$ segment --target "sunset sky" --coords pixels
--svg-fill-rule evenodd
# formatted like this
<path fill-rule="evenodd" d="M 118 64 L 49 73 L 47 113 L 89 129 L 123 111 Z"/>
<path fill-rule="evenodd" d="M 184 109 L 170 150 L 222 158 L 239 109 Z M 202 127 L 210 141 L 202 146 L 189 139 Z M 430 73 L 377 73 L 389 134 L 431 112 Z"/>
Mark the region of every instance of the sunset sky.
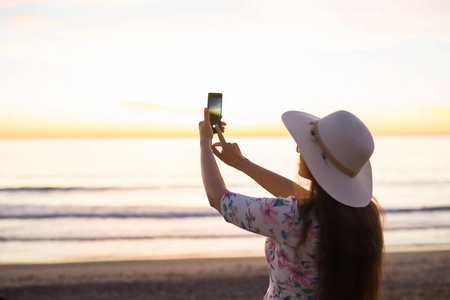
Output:
<path fill-rule="evenodd" d="M 229 135 L 285 134 L 280 117 L 285 110 L 300 110 L 321 116 L 343 108 L 359 116 L 375 134 L 450 134 L 450 0 L 397 1 L 333 0 L 313 1 L 291 0 L 172 0 L 0 0 L 0 138 L 99 137 L 136 137 L 178 135 L 196 135 L 209 92 L 223 93 L 223 113 Z"/>

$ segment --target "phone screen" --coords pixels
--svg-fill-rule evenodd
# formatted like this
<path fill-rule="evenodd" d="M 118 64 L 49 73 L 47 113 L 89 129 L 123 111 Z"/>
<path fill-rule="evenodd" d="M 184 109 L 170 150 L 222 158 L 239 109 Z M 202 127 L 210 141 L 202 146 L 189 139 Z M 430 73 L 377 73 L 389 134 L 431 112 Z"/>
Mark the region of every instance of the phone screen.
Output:
<path fill-rule="evenodd" d="M 210 113 L 216 115 L 221 116 L 222 112 L 222 100 L 221 93 L 220 96 L 221 97 L 216 96 L 210 97 L 208 102 L 208 106 Z M 215 95 L 219 95 L 219 94 L 213 94 Z"/>
<path fill-rule="evenodd" d="M 220 93 L 209 93 L 208 96 L 208 106 L 210 113 L 210 119 L 214 134 L 216 131 L 216 124 L 220 126 L 221 119 L 222 113 L 222 94 Z"/>

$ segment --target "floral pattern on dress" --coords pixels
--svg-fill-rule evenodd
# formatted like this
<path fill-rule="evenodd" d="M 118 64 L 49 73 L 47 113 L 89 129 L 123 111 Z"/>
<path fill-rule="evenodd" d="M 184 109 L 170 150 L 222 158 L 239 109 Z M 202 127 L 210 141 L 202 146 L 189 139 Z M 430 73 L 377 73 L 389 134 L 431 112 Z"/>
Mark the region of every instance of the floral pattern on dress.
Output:
<path fill-rule="evenodd" d="M 295 197 L 283 198 L 255 198 L 228 192 L 223 195 L 221 202 L 222 214 L 226 221 L 251 232 L 266 236 L 265 251 L 270 271 L 269 275 L 270 279 L 268 289 L 264 299 L 277 299 L 288 300 L 299 299 L 316 300 L 315 290 L 318 280 L 316 249 L 319 242 L 319 227 L 315 219 L 308 224 L 308 235 L 306 241 L 299 246 L 302 235 L 301 220 L 298 210 L 298 201 Z"/>

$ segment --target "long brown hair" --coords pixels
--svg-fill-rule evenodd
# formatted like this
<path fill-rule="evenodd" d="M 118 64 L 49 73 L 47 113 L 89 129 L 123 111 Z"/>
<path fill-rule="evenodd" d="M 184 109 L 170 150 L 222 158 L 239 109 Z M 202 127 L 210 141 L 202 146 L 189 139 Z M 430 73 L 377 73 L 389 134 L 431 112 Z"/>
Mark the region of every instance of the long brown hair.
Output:
<path fill-rule="evenodd" d="M 379 299 L 382 280 L 382 270 L 384 245 L 383 232 L 383 211 L 374 197 L 368 206 L 361 208 L 355 208 L 344 205 L 335 200 L 323 190 L 312 177 L 311 184 L 311 198 L 300 201 L 300 213 L 304 219 L 303 224 L 308 224 L 314 215 L 320 227 L 319 239 L 320 243 L 317 251 L 319 272 L 318 299 L 327 300 L 333 299 L 360 300 L 370 300 Z M 308 226 L 303 226 L 303 239 L 300 244 L 306 240 Z"/>

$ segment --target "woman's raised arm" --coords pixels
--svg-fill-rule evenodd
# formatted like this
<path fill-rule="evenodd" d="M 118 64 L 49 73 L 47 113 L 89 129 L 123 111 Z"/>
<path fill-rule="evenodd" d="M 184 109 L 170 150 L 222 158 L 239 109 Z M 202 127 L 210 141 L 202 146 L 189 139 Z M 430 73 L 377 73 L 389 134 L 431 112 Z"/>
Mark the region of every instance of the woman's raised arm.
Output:
<path fill-rule="evenodd" d="M 212 145 L 214 154 L 225 163 L 245 173 L 270 193 L 276 197 L 282 197 L 295 196 L 299 198 L 305 198 L 309 196 L 309 192 L 293 181 L 260 166 L 252 162 L 243 156 L 237 144 L 235 143 L 227 143 L 222 133 L 218 131 L 219 142 Z M 216 147 L 222 147 L 221 151 Z"/>
<path fill-rule="evenodd" d="M 219 169 L 212 151 L 212 141 L 213 133 L 209 118 L 209 109 L 204 109 L 204 120 L 199 123 L 200 140 L 201 170 L 203 183 L 210 205 L 220 212 L 220 200 L 227 190 L 226 186 Z"/>

